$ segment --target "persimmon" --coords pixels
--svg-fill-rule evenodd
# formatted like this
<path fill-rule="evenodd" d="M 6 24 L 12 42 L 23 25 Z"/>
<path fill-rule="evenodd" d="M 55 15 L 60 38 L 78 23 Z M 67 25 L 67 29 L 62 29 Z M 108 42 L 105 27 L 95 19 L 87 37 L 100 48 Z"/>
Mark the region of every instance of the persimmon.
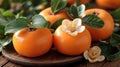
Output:
<path fill-rule="evenodd" d="M 50 49 L 52 45 L 52 35 L 50 31 L 48 30 L 50 29 L 44 28 L 39 28 L 31 30 L 30 30 L 28 28 L 22 29 L 14 33 L 12 40 L 13 38 L 13 45 L 18 54 L 19 54 L 26 57 L 35 57 L 40 56 L 48 52 Z"/>
<path fill-rule="evenodd" d="M 120 7 L 120 0 L 110 0 L 112 1 L 108 0 L 96 0 L 97 5 L 102 8 L 109 9 L 115 9 Z"/>
<path fill-rule="evenodd" d="M 87 28 L 90 32 L 93 40 L 95 41 L 107 39 L 109 37 L 110 37 L 113 32 L 114 28 L 114 22 L 112 16 L 106 11 L 102 9 L 94 8 L 93 9 L 89 9 L 85 11 L 85 15 L 91 14 L 95 14 L 97 16 L 101 19 L 103 20 L 104 24 L 105 25 L 101 28 L 95 28 L 88 26 L 86 26 Z"/>
<path fill-rule="evenodd" d="M 89 3 L 91 0 L 81 0 L 81 4 Z M 74 4 L 76 0 L 68 0 L 66 1 L 70 4 Z"/>
<path fill-rule="evenodd" d="M 69 17 L 65 11 L 63 10 L 62 10 L 59 12 L 55 14 L 53 14 L 51 8 L 49 8 L 51 7 L 47 8 L 40 12 L 40 16 L 41 15 L 47 20 L 51 23 L 51 25 L 56 21 L 63 18 L 69 19 Z"/>
<path fill-rule="evenodd" d="M 59 26 L 54 33 L 54 35 L 53 39 L 54 45 L 58 52 L 59 52 L 66 55 L 70 55 L 75 56 L 73 55 L 78 55 L 82 54 L 85 50 L 89 49 L 89 48 L 91 44 L 91 36 L 88 30 L 83 26 L 79 23 L 77 23 L 81 21 L 77 20 L 79 19 L 75 20 L 71 23 L 71 21 L 67 20 L 63 20 L 62 25 Z"/>

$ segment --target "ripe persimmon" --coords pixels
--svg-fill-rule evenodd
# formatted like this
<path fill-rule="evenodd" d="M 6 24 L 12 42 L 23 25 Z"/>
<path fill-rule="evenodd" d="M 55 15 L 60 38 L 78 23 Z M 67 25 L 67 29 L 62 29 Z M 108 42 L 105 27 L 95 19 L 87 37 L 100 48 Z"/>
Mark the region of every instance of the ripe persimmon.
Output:
<path fill-rule="evenodd" d="M 92 0 L 81 0 L 81 4 L 84 4 L 90 2 Z M 70 4 L 74 4 L 76 0 L 68 0 L 66 1 Z"/>
<path fill-rule="evenodd" d="M 48 30 L 50 29 L 44 28 L 39 28 L 34 30 L 34 29 L 30 31 L 28 28 L 24 28 L 26 29 L 22 29 L 18 31 L 15 33 L 14 32 L 13 39 L 13 45 L 17 53 L 23 56 L 28 57 L 35 57 L 40 56 L 48 52 L 50 49 L 52 45 L 52 33 Z"/>
<path fill-rule="evenodd" d="M 114 26 L 114 22 L 112 16 L 106 11 L 102 9 L 94 8 L 93 9 L 89 9 L 85 11 L 85 15 L 91 14 L 95 14 L 97 16 L 101 19 L 103 20 L 104 24 L 105 25 L 101 28 L 95 28 L 88 26 L 86 26 L 87 28 L 90 32 L 93 40 L 95 41 L 107 39 L 110 35 L 111 37 L 112 32 L 113 34 Z"/>
<path fill-rule="evenodd" d="M 62 10 L 59 12 L 55 14 L 53 14 L 51 8 L 49 8 L 51 7 L 47 8 L 40 12 L 40 16 L 41 14 L 45 19 L 51 23 L 51 25 L 56 21 L 63 18 L 69 19 L 69 17 L 65 11 L 63 10 Z"/>
<path fill-rule="evenodd" d="M 74 21 L 74 23 L 69 22 L 68 20 L 63 20 L 62 25 L 59 26 L 54 33 L 54 35 L 53 39 L 54 45 L 58 52 L 59 52 L 66 55 L 78 55 L 82 54 L 85 50 L 89 49 L 89 48 L 91 44 L 91 36 L 89 32 L 84 26 L 80 25 L 78 25 L 80 24 L 76 22 L 80 20 L 75 21 L 77 20 Z"/>
<path fill-rule="evenodd" d="M 110 0 L 112 1 L 108 0 L 96 0 L 97 5 L 102 8 L 109 9 L 115 9 L 120 7 L 120 0 Z"/>

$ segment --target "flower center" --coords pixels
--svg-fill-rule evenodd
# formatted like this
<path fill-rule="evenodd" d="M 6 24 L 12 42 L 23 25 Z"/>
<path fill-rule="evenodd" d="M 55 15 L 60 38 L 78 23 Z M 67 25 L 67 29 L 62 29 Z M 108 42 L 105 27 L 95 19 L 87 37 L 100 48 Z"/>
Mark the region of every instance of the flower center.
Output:
<path fill-rule="evenodd" d="M 89 55 L 91 59 L 95 59 L 100 56 L 100 51 L 96 49 L 89 49 L 88 52 L 89 52 L 88 55 Z"/>
<path fill-rule="evenodd" d="M 77 24 L 73 23 L 67 28 L 72 32 L 76 31 L 76 25 Z"/>

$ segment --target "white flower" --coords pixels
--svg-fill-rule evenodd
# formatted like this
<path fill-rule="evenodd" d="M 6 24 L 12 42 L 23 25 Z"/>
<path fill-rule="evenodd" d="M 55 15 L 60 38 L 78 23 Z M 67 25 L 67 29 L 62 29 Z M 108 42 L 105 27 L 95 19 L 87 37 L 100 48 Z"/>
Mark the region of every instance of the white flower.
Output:
<path fill-rule="evenodd" d="M 78 19 L 73 19 L 75 20 L 71 21 L 67 19 L 63 20 L 62 25 L 62 31 L 66 32 L 71 35 L 74 36 L 75 36 L 79 33 L 83 32 L 85 30 L 85 26 L 82 25 L 82 23 L 81 19 L 77 18 Z"/>
<path fill-rule="evenodd" d="M 90 60 L 88 61 L 92 63 L 96 62 L 100 62 L 104 60 L 106 58 L 102 55 L 101 54 L 101 49 L 97 46 L 95 46 L 89 49 L 84 52 L 84 56 L 86 60 Z"/>

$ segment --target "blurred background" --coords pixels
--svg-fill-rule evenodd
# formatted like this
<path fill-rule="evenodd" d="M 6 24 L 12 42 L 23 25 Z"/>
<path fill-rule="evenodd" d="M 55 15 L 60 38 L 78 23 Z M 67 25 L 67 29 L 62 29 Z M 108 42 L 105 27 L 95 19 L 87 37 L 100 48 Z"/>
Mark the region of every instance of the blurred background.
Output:
<path fill-rule="evenodd" d="M 32 16 L 39 13 L 39 12 L 45 8 L 50 6 L 50 1 L 52 0 L 0 0 L 0 14 L 4 12 L 5 11 L 9 11 L 13 13 L 13 14 L 22 13 L 22 16 L 30 18 Z"/>

